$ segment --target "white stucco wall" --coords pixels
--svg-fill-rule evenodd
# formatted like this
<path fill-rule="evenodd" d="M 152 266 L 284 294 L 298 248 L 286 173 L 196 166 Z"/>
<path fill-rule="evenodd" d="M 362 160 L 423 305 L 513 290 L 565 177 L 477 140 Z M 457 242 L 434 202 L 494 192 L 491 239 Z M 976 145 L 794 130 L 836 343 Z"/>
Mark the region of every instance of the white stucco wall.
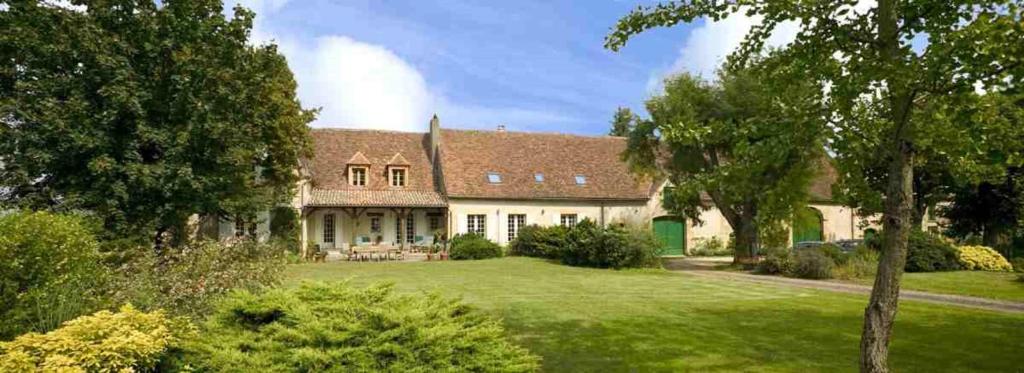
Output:
<path fill-rule="evenodd" d="M 269 212 L 262 212 L 256 215 L 257 229 L 257 240 L 260 242 L 264 242 L 268 241 L 270 236 L 269 225 Z M 220 241 L 227 241 L 235 239 L 235 221 L 232 219 L 223 219 L 218 222 L 218 236 Z M 248 226 L 246 228 L 248 231 Z"/>
<path fill-rule="evenodd" d="M 325 248 L 345 248 L 355 237 L 368 236 L 372 243 L 379 235 L 383 244 L 397 244 L 396 224 L 397 214 L 389 209 L 369 209 L 362 213 L 357 219 L 353 219 L 344 211 L 340 209 L 318 208 L 306 216 L 307 241 Z M 443 213 L 442 209 L 417 209 L 412 211 L 414 232 L 413 237 L 422 236 L 425 242 L 429 243 L 433 235 L 430 230 L 428 214 L 435 213 Z M 334 214 L 335 224 L 334 234 L 335 238 L 334 243 L 324 242 L 323 227 L 324 216 L 328 214 Z M 381 232 L 371 232 L 371 214 L 381 214 Z M 438 222 L 443 230 L 444 220 L 443 214 Z"/>
<path fill-rule="evenodd" d="M 508 244 L 508 215 L 513 214 L 525 214 L 526 225 L 535 225 L 548 226 L 560 224 L 561 214 L 576 214 L 578 222 L 588 218 L 595 222 L 602 223 L 602 215 L 604 224 L 622 223 L 631 224 L 650 224 L 650 214 L 645 201 L 628 202 L 519 200 L 449 199 L 450 221 L 453 235 L 467 233 L 467 215 L 485 215 L 486 238 L 503 245 Z"/>

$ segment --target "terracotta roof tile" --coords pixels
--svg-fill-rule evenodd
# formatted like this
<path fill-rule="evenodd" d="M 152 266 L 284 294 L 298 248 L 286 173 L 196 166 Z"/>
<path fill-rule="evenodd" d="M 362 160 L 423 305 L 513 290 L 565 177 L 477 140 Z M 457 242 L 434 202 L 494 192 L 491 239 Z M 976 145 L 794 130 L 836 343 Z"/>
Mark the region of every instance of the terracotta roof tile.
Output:
<path fill-rule="evenodd" d="M 440 193 L 427 191 L 374 190 L 334 190 L 312 189 L 310 206 L 354 206 L 377 207 L 443 207 L 448 206 Z"/>
<path fill-rule="evenodd" d="M 406 166 L 410 164 L 408 160 L 400 153 L 396 153 L 390 160 L 387 164 L 389 165 L 398 166 Z"/>
<path fill-rule="evenodd" d="M 352 165 L 368 165 L 372 163 L 360 152 L 356 152 L 345 164 Z"/>
<path fill-rule="evenodd" d="M 620 159 L 620 153 L 625 149 L 626 139 L 619 137 L 595 137 L 542 133 L 453 130 L 441 130 L 442 166 L 446 193 L 453 198 L 546 199 L 598 199 L 639 200 L 648 199 L 652 182 L 637 180 Z M 490 171 L 501 174 L 501 183 L 489 183 L 487 175 Z M 585 176 L 586 184 L 578 185 L 574 179 L 578 175 Z M 537 173 L 544 174 L 542 183 L 534 180 Z"/>

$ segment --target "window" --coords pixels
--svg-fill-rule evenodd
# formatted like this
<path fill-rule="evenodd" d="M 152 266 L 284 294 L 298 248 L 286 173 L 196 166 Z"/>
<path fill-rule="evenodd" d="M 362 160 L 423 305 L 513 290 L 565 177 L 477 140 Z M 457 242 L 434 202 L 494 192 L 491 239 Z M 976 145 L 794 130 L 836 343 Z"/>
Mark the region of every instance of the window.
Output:
<path fill-rule="evenodd" d="M 536 182 L 538 182 L 539 183 L 544 181 L 544 177 L 543 173 L 535 173 L 534 177 Z"/>
<path fill-rule="evenodd" d="M 486 230 L 485 226 L 486 220 L 486 215 L 481 214 L 479 215 L 467 215 L 467 233 L 476 234 L 483 236 L 486 234 Z"/>
<path fill-rule="evenodd" d="M 500 183 L 502 182 L 501 175 L 497 173 L 493 172 L 490 172 L 487 174 L 488 182 L 493 184 Z"/>
<path fill-rule="evenodd" d="M 440 229 L 440 221 L 441 217 L 442 216 L 434 214 L 436 215 L 428 215 L 429 228 L 430 232 L 435 232 Z"/>
<path fill-rule="evenodd" d="M 255 223 L 250 223 L 249 226 L 249 236 L 254 238 L 257 237 L 257 224 Z"/>
<path fill-rule="evenodd" d="M 371 232 L 376 233 L 380 233 L 381 231 L 381 217 L 379 216 L 372 216 L 370 219 L 370 228 Z"/>
<path fill-rule="evenodd" d="M 585 185 L 586 183 L 586 177 L 583 175 L 576 175 L 575 177 L 575 181 L 577 185 Z"/>
<path fill-rule="evenodd" d="M 367 167 L 350 167 L 350 184 L 354 186 L 365 186 L 367 181 Z"/>
<path fill-rule="evenodd" d="M 525 225 L 525 214 L 509 214 L 508 217 L 508 240 L 510 242 L 516 238 L 519 230 L 521 228 Z"/>
<path fill-rule="evenodd" d="M 566 227 L 570 227 L 570 228 L 575 226 L 577 222 L 577 214 L 561 214 L 560 218 L 561 224 L 561 225 Z"/>
<path fill-rule="evenodd" d="M 333 243 L 334 241 L 335 225 L 334 214 L 326 214 L 323 218 L 323 237 L 322 241 L 325 243 Z"/>
<path fill-rule="evenodd" d="M 408 243 L 414 243 L 414 232 L 415 220 L 413 215 L 409 215 L 408 217 L 404 218 L 406 227 L 405 232 L 405 241 Z M 402 220 L 398 217 L 396 217 L 396 226 L 395 230 L 396 234 L 395 242 L 401 242 L 401 237 L 399 233 L 401 230 L 401 222 Z"/>
<path fill-rule="evenodd" d="M 240 218 L 236 218 L 235 221 L 234 233 L 235 237 L 243 237 L 245 234 L 245 223 L 244 219 Z"/>
<path fill-rule="evenodd" d="M 406 184 L 406 169 L 398 168 L 393 168 L 389 171 L 391 171 L 391 186 L 396 187 L 404 187 Z"/>

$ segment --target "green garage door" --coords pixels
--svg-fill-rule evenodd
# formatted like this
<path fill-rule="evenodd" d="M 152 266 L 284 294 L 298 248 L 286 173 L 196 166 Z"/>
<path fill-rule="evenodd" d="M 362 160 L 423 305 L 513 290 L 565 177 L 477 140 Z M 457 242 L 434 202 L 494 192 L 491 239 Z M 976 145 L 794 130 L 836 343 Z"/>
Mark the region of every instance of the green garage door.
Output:
<path fill-rule="evenodd" d="M 800 210 L 796 215 L 793 224 L 792 234 L 793 244 L 811 241 L 823 241 L 823 221 L 822 214 L 816 209 L 808 207 Z"/>
<path fill-rule="evenodd" d="M 655 235 L 662 243 L 665 247 L 664 255 L 683 255 L 685 251 L 685 219 L 673 216 L 656 217 L 653 221 L 653 226 Z"/>

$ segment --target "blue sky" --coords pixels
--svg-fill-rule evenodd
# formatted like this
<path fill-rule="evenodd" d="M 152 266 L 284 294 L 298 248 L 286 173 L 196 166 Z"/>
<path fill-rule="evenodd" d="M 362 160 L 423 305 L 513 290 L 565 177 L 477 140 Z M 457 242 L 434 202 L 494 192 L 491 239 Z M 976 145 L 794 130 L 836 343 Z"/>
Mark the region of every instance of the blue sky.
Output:
<path fill-rule="evenodd" d="M 492 129 L 502 123 L 511 130 L 552 131 L 594 135 L 606 133 L 612 113 L 620 105 L 642 111 L 642 101 L 658 88 L 658 80 L 675 70 L 709 74 L 726 53 L 737 44 L 753 20 L 738 15 L 716 23 L 701 22 L 643 33 L 617 54 L 602 48 L 604 36 L 617 19 L 641 3 L 634 1 L 442 1 L 316 0 L 242 0 L 242 4 L 258 13 L 253 37 L 257 42 L 276 41 L 287 58 L 299 84 L 299 97 L 306 106 L 324 108 L 314 127 L 375 128 L 425 132 L 430 115 L 437 112 L 444 127 Z M 790 38 L 796 29 L 787 26 L 777 33 L 779 44 Z"/>

